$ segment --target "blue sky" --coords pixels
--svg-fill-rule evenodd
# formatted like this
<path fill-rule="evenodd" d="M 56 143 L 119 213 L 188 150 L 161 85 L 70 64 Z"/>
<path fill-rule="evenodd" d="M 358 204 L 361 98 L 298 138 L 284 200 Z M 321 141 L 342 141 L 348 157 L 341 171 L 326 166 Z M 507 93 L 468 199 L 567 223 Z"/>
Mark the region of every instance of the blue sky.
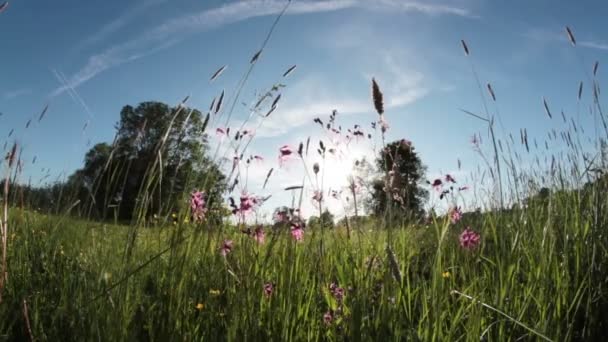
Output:
<path fill-rule="evenodd" d="M 249 192 L 275 195 L 268 205 L 269 209 L 287 200 L 278 189 L 301 182 L 303 175 L 298 164 L 278 170 L 268 190 L 260 190 L 261 179 L 270 167 L 277 167 L 277 147 L 321 136 L 320 129 L 311 122 L 314 117 L 328 115 L 337 108 L 342 126 L 365 125 L 377 119 L 370 97 L 370 80 L 374 76 L 382 88 L 387 105 L 386 118 L 390 124 L 389 139 L 406 138 L 413 141 L 431 177 L 448 172 L 455 173 L 462 183 L 476 181 L 468 176 L 482 162 L 469 143 L 472 134 L 485 131 L 483 123 L 461 113 L 460 108 L 482 113 L 482 102 L 471 67 L 460 46 L 460 39 L 466 40 L 471 50 L 471 59 L 483 85 L 491 83 L 499 100 L 489 110 L 499 113 L 504 128 L 500 134 L 512 132 L 516 139 L 522 127 L 541 144 L 547 131 L 562 127 L 559 110 L 575 117 L 591 104 L 589 79 L 594 61 L 600 61 L 598 81 L 605 81 L 603 67 L 608 55 L 608 37 L 603 29 L 608 6 L 604 1 L 575 2 L 559 1 L 513 1 L 505 2 L 474 0 L 437 1 L 381 0 L 294 0 L 271 39 L 242 94 L 241 101 L 253 102 L 257 93 L 280 81 L 286 84 L 278 110 L 260 127 L 250 152 L 263 155 L 267 161 L 250 169 Z M 51 180 L 72 172 L 81 165 L 88 142 L 111 141 L 122 106 L 152 99 L 176 105 L 185 95 L 191 95 L 190 106 L 204 109 L 223 88 L 231 95 L 275 17 L 285 4 L 285 0 L 154 0 L 87 2 L 75 0 L 35 1 L 11 1 L 0 17 L 0 39 L 2 46 L 0 73 L 0 142 L 17 140 L 24 149 L 24 179 L 40 180 L 50 167 Z M 373 154 L 370 144 L 362 143 L 348 147 L 348 157 L 329 163 L 326 187 L 342 187 L 353 158 Z M 569 44 L 563 28 L 570 25 L 578 41 L 575 49 Z M 213 85 L 208 82 L 210 75 L 223 64 L 229 67 Z M 580 114 L 588 135 L 594 132 L 592 116 Z M 581 105 L 576 98 L 579 80 L 587 85 Z M 541 104 L 544 95 L 555 117 L 549 121 Z M 233 116 L 238 123 L 249 114 L 240 106 Z M 285 81 L 280 76 L 293 63 L 298 67 Z M 45 119 L 39 124 L 36 119 L 46 104 L 50 106 Z M 26 121 L 33 118 L 31 126 L 25 130 Z M 457 170 L 457 159 L 462 161 L 462 170 Z M 338 204 L 329 207 L 341 211 Z"/>

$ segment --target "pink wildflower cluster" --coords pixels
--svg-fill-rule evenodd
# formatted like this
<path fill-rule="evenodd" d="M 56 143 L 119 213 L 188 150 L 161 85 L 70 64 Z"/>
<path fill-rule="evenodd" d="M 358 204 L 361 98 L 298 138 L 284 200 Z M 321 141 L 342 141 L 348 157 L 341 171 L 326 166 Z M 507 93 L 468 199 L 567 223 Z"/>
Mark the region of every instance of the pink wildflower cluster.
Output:
<path fill-rule="evenodd" d="M 480 234 L 474 231 L 469 227 L 468 227 L 460 234 L 459 238 L 460 246 L 466 249 L 472 249 L 476 247 L 480 244 L 480 238 L 481 238 Z"/>
<path fill-rule="evenodd" d="M 432 181 L 427 181 L 427 184 L 431 185 L 435 191 L 439 193 L 440 200 L 448 195 L 455 192 L 454 184 L 457 183 L 455 178 L 451 174 L 446 174 L 444 178 L 437 178 Z M 457 191 L 463 191 L 468 189 L 468 186 L 457 187 Z"/>
<path fill-rule="evenodd" d="M 298 242 L 299 242 L 303 241 L 304 235 L 304 231 L 302 227 L 302 224 L 300 223 L 293 222 L 291 226 L 291 234 L 294 240 Z"/>
<path fill-rule="evenodd" d="M 273 293 L 274 289 L 274 287 L 273 283 L 269 282 L 265 284 L 264 283 L 263 290 L 264 294 L 266 298 L 270 298 Z"/>
<path fill-rule="evenodd" d="M 251 213 L 262 203 L 262 199 L 250 194 L 245 191 L 241 193 L 239 205 L 237 206 L 233 198 L 230 198 L 230 205 L 232 209 L 232 213 L 236 215 L 238 214 L 243 218 Z"/>
<path fill-rule="evenodd" d="M 457 223 L 461 220 L 462 216 L 462 212 L 460 207 L 454 207 L 450 210 L 449 214 L 452 224 L 456 224 Z"/>
<path fill-rule="evenodd" d="M 206 206 L 205 193 L 200 191 L 194 191 L 191 195 L 190 205 L 191 207 L 191 213 L 193 221 L 197 222 L 201 222 L 204 218 L 207 210 Z"/>
<path fill-rule="evenodd" d="M 344 297 L 345 293 L 344 288 L 340 287 L 334 282 L 332 282 L 329 286 L 329 288 L 330 292 L 335 299 L 339 302 L 341 303 Z"/>
<path fill-rule="evenodd" d="M 233 241 L 231 240 L 224 240 L 221 247 L 220 248 L 220 254 L 225 257 L 226 256 L 232 251 L 233 247 Z"/>

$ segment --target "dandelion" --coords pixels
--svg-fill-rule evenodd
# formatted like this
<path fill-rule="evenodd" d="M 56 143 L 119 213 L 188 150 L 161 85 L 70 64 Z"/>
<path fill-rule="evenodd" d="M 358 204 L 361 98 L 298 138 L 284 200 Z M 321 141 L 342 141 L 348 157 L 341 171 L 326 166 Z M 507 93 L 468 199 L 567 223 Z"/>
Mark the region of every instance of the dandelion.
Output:
<path fill-rule="evenodd" d="M 461 220 L 462 216 L 462 212 L 460 208 L 461 207 L 455 207 L 451 209 L 449 214 L 452 224 L 456 224 L 457 223 Z"/>
<path fill-rule="evenodd" d="M 480 234 L 479 234 L 474 231 L 469 227 L 468 227 L 460 234 L 459 239 L 461 247 L 465 248 L 466 249 L 472 249 L 479 245 L 480 241 Z"/>
<path fill-rule="evenodd" d="M 195 307 L 196 309 L 200 311 L 204 308 L 204 304 L 200 303 L 198 303 Z"/>
<path fill-rule="evenodd" d="M 293 223 L 291 229 L 291 234 L 294 240 L 298 242 L 300 242 L 303 240 L 303 236 L 304 232 L 300 224 L 296 223 Z"/>
<path fill-rule="evenodd" d="M 263 289 L 265 297 L 268 298 L 272 295 L 274 288 L 273 284 L 269 282 L 265 284 L 264 283 Z"/>
<path fill-rule="evenodd" d="M 263 226 L 259 225 L 261 226 L 256 227 L 254 231 L 253 236 L 254 240 L 260 244 L 264 244 L 265 240 L 265 233 L 263 227 Z"/>
<path fill-rule="evenodd" d="M 233 247 L 233 241 L 231 240 L 224 240 L 221 248 L 220 249 L 220 254 L 225 257 L 228 254 L 232 251 Z"/>

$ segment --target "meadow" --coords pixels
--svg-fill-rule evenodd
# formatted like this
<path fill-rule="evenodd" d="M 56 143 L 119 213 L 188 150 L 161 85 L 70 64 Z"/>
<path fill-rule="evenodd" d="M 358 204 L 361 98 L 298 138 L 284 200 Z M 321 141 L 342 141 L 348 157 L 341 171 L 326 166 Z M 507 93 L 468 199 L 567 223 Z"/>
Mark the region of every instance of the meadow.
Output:
<path fill-rule="evenodd" d="M 402 205 L 388 206 L 381 215 L 349 214 L 332 229 L 304 224 L 297 213 L 307 186 L 314 191 L 313 201 L 320 205 L 330 193 L 313 180 L 324 166 L 303 164 L 304 184 L 286 190 L 295 192 L 289 215 L 275 219 L 280 224 L 258 223 L 251 216 L 265 200 L 243 190 L 237 201 L 225 199 L 211 210 L 209 183 L 215 175 L 189 179 L 181 192 L 171 189 L 176 206 L 165 204 L 159 183 L 179 171 L 166 169 L 169 162 L 165 152 L 183 143 L 182 127 L 175 123 L 187 98 L 169 113 L 168 129 L 155 144 L 141 184 L 131 220 L 112 219 L 113 198 L 103 191 L 125 183 L 132 162 L 114 162 L 112 153 L 85 196 L 92 203 L 84 203 L 77 193 L 57 193 L 51 208 L 38 210 L 34 192 L 19 186 L 19 148 L 14 144 L 2 165 L 6 170 L 2 192 L 2 280 L 0 284 L 0 340 L 61 341 L 341 341 L 538 341 L 603 340 L 608 320 L 608 180 L 605 176 L 604 136 L 596 136 L 597 152 L 579 142 L 586 135 L 568 122 L 560 136 L 564 149 L 547 165 L 525 163 L 514 149 L 534 150 L 523 130 L 519 143 L 494 131 L 497 114 L 486 108 L 483 113 L 463 112 L 487 124 L 487 145 L 480 146 L 477 136 L 472 143 L 487 167 L 478 183 L 487 187 L 480 200 L 487 202 L 483 209 L 461 213 L 458 193 L 451 175 L 429 181 L 428 188 L 448 203 L 449 209 L 437 214 L 429 212 L 421 219 L 410 219 Z M 198 118 L 201 129 L 232 137 L 218 123 L 230 120 L 241 90 L 283 13 L 271 28 L 261 48 L 249 61 L 250 67 L 229 103 L 224 102 L 224 91 L 212 103 L 208 113 Z M 370 102 L 378 113 L 376 135 L 385 149 L 386 123 L 381 85 L 372 80 Z M 309 143 L 292 148 L 287 145 L 276 149 L 280 160 L 305 161 Z M 235 145 L 241 162 L 253 137 L 241 131 L 226 143 Z M 258 101 L 267 105 L 262 117 L 270 116 L 281 99 L 275 88 Z M 471 61 L 472 72 L 484 101 L 497 101 L 491 84 L 483 85 Z M 593 80 L 592 115 L 604 121 L 598 86 Z M 241 174 L 236 160 L 225 181 L 233 191 Z M 388 166 L 381 178 L 386 189 L 394 188 L 394 174 Z M 106 216 L 98 219 L 90 214 L 98 204 Z M 576 47 L 574 35 L 567 27 L 565 36 Z M 549 119 L 555 120 L 546 101 L 542 103 Z M 409 149 L 412 144 L 402 139 L 398 148 Z M 221 76 L 224 67 L 211 74 L 211 81 Z M 325 145 L 321 142 L 318 154 L 325 158 Z M 463 52 L 469 57 L 469 46 L 462 40 Z M 594 79 L 599 66 L 595 64 L 589 78 Z M 284 78 L 294 71 L 295 66 L 285 71 Z"/>

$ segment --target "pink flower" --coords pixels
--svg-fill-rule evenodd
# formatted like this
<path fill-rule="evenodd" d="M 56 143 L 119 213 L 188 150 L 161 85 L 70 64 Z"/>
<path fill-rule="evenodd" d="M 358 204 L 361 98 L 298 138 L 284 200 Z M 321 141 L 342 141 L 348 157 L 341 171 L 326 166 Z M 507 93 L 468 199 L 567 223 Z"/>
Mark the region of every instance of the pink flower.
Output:
<path fill-rule="evenodd" d="M 300 242 L 303 240 L 303 236 L 304 232 L 300 225 L 301 224 L 292 224 L 291 230 L 291 234 L 294 240 L 298 242 Z"/>
<path fill-rule="evenodd" d="M 193 220 L 199 222 L 203 220 L 206 213 L 206 208 L 205 193 L 200 191 L 194 191 L 191 195 L 191 202 L 190 200 L 191 208 L 191 213 Z"/>
<path fill-rule="evenodd" d="M 317 190 L 315 190 L 312 198 L 314 202 L 320 203 L 322 201 L 323 197 L 323 193 L 321 191 Z"/>
<path fill-rule="evenodd" d="M 472 249 L 479 245 L 480 241 L 480 235 L 468 227 L 460 234 L 460 235 L 459 239 L 461 247 L 465 248 L 466 249 Z"/>
<path fill-rule="evenodd" d="M 260 244 L 264 244 L 265 240 L 265 234 L 264 230 L 262 226 L 259 226 L 255 228 L 253 235 L 254 240 L 258 242 Z"/>
<path fill-rule="evenodd" d="M 323 322 L 327 325 L 331 325 L 333 321 L 333 314 L 331 310 L 329 311 L 327 311 L 323 316 Z"/>
<path fill-rule="evenodd" d="M 261 162 L 265 159 L 263 157 L 258 155 L 254 155 L 253 158 L 253 159 L 257 161 Z"/>
<path fill-rule="evenodd" d="M 232 251 L 233 247 L 233 241 L 231 240 L 224 240 L 221 248 L 220 249 L 220 254 L 225 257 L 228 254 Z"/>
<path fill-rule="evenodd" d="M 239 207 L 232 211 L 236 214 L 237 213 L 238 213 L 242 216 L 244 216 L 250 214 L 256 208 L 259 203 L 260 202 L 258 198 L 243 191 L 240 197 L 240 203 Z"/>
<path fill-rule="evenodd" d="M 291 158 L 294 152 L 294 151 L 290 146 L 286 145 L 283 145 L 279 150 L 279 164 L 282 166 L 285 162 Z"/>
<path fill-rule="evenodd" d="M 336 283 L 332 282 L 329 286 L 329 289 L 331 293 L 338 302 L 341 302 L 344 296 L 345 291 L 344 290 L 343 288 L 338 286 Z"/>
<path fill-rule="evenodd" d="M 226 135 L 226 130 L 223 129 L 218 127 L 216 130 L 216 135 L 220 137 L 222 137 Z"/>
<path fill-rule="evenodd" d="M 273 218 L 276 224 L 277 223 L 284 223 L 288 221 L 288 213 L 285 211 L 277 211 L 274 216 Z"/>
<path fill-rule="evenodd" d="M 390 127 L 386 120 L 385 119 L 384 115 L 380 115 L 379 123 L 382 133 L 385 133 Z"/>
<path fill-rule="evenodd" d="M 264 289 L 264 295 L 268 298 L 272 295 L 274 288 L 272 283 L 268 282 L 269 283 L 264 284 L 263 291 Z"/>
<path fill-rule="evenodd" d="M 453 224 L 457 224 L 455 223 L 459 222 L 462 217 L 462 212 L 460 208 L 461 207 L 455 207 L 451 209 L 449 215 L 450 215 L 450 219 L 452 223 Z"/>
<path fill-rule="evenodd" d="M 445 179 L 446 182 L 456 183 L 456 182 L 455 178 L 450 175 L 451 174 L 446 174 Z"/>

